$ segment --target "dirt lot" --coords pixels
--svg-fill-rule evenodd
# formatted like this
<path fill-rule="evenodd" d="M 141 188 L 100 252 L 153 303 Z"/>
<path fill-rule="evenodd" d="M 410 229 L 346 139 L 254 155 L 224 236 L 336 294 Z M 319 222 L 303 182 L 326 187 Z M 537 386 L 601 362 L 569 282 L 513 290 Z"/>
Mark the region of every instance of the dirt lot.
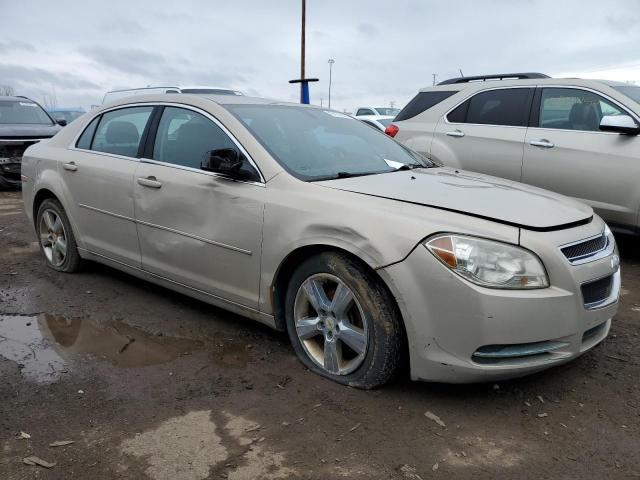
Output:
<path fill-rule="evenodd" d="M 250 479 L 308 478 L 418 479 L 437 478 L 640 478 L 640 356 L 638 328 L 640 317 L 640 248 L 636 239 L 620 238 L 623 261 L 623 297 L 609 339 L 573 363 L 528 378 L 497 384 L 456 386 L 398 381 L 381 390 L 366 392 L 339 386 L 311 374 L 296 360 L 285 336 L 253 322 L 93 263 L 76 275 L 58 274 L 46 268 L 34 242 L 35 237 L 23 214 L 19 193 L 2 192 L 0 202 L 0 479 L 110 479 L 117 478 L 190 480 L 209 478 Z M 52 468 L 28 465 L 22 460 L 30 455 L 55 464 Z M 428 411 L 440 417 L 442 425 L 424 415 Z M 74 441 L 66 446 L 49 446 L 55 441 Z"/>

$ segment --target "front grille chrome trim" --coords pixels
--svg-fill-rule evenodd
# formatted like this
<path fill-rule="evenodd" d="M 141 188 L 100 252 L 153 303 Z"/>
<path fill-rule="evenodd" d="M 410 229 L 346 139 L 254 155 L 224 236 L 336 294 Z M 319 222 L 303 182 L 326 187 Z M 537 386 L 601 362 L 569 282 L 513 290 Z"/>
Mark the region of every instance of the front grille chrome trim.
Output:
<path fill-rule="evenodd" d="M 520 344 L 498 345 L 489 345 L 481 347 L 474 352 L 473 357 L 498 359 L 517 358 L 525 357 L 547 353 L 563 348 L 567 347 L 570 343 L 555 341 L 542 341 L 532 343 Z"/>
<path fill-rule="evenodd" d="M 559 248 L 562 253 L 572 265 L 578 265 L 594 261 L 605 257 L 613 253 L 616 244 L 608 238 L 606 231 L 597 235 L 559 246 Z"/>

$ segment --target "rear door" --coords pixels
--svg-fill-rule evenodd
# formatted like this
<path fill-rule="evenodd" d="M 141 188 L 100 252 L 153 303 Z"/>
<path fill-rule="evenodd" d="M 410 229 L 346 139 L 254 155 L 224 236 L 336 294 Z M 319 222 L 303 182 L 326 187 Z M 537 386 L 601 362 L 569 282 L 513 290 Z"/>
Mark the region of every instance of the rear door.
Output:
<path fill-rule="evenodd" d="M 578 199 L 591 205 L 598 214 L 614 225 L 635 227 L 640 198 L 640 190 L 637 185 L 640 172 L 640 137 L 599 131 L 600 119 L 605 115 L 626 115 L 630 114 L 622 105 L 591 90 L 563 87 L 545 87 L 538 89 L 530 126 L 526 136 L 523 173 L 523 182 L 558 192 Z"/>
<path fill-rule="evenodd" d="M 523 148 L 534 89 L 530 87 L 506 87 L 482 91 L 463 102 L 440 119 L 436 128 L 431 148 L 431 157 L 435 160 L 447 165 L 484 173 L 513 180 L 520 181 L 522 172 Z"/>
<path fill-rule="evenodd" d="M 65 206 L 69 209 L 83 246 L 92 252 L 132 266 L 140 267 L 140 253 L 134 217 L 133 186 L 134 175 L 138 165 L 140 147 L 153 107 L 149 105 L 114 109 L 95 118 L 85 129 L 74 146 L 66 154 L 59 168 L 64 188 Z"/>
<path fill-rule="evenodd" d="M 144 270 L 237 304 L 257 309 L 259 297 L 259 278 L 264 202 L 266 189 L 257 169 L 252 166 L 245 152 L 218 122 L 206 113 L 179 107 L 165 106 L 155 119 L 145 154 L 136 173 L 134 185 L 137 222 Z M 224 148 L 236 149 L 247 158 L 246 168 L 252 171 L 255 181 L 235 181 L 201 169 L 201 164 L 208 152 Z"/>

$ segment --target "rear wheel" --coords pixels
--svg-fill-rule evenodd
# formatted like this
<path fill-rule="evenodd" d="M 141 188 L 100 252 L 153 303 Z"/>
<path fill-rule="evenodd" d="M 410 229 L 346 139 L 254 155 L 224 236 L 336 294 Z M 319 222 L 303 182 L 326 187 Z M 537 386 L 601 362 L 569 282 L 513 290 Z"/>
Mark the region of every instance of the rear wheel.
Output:
<path fill-rule="evenodd" d="M 286 306 L 287 329 L 294 348 L 301 361 L 311 370 L 339 383 L 366 389 L 377 387 L 385 383 L 394 375 L 400 363 L 403 345 L 403 331 L 399 313 L 394 301 L 378 277 L 360 262 L 342 253 L 326 252 L 310 258 L 301 264 L 292 276 L 287 293 Z"/>
<path fill-rule="evenodd" d="M 77 250 L 77 246 L 75 240 L 68 218 L 63 208 L 57 200 L 53 199 L 45 199 L 39 207 L 36 219 L 36 226 L 41 250 L 49 267 L 55 270 L 63 272 L 73 272 L 78 270 L 81 260 Z"/>

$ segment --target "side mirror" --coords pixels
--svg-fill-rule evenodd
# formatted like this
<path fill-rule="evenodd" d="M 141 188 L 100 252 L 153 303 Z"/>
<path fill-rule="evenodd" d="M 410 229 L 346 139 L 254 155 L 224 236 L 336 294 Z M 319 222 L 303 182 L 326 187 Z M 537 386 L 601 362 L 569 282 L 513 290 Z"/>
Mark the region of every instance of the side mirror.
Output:
<path fill-rule="evenodd" d="M 246 161 L 244 155 L 237 150 L 232 148 L 226 148 L 209 151 L 205 154 L 205 158 L 201 164 L 201 169 L 207 171 L 224 175 L 235 180 L 248 180 L 252 178 L 251 172 L 242 169 Z"/>
<path fill-rule="evenodd" d="M 61 118 L 57 119 L 56 118 L 56 123 L 59 125 L 63 127 L 67 125 L 67 121 L 65 119 Z"/>
<path fill-rule="evenodd" d="M 602 118 L 599 127 L 600 131 L 608 131 L 631 135 L 638 135 L 640 132 L 640 127 L 630 115 L 608 115 L 603 117 Z"/>

